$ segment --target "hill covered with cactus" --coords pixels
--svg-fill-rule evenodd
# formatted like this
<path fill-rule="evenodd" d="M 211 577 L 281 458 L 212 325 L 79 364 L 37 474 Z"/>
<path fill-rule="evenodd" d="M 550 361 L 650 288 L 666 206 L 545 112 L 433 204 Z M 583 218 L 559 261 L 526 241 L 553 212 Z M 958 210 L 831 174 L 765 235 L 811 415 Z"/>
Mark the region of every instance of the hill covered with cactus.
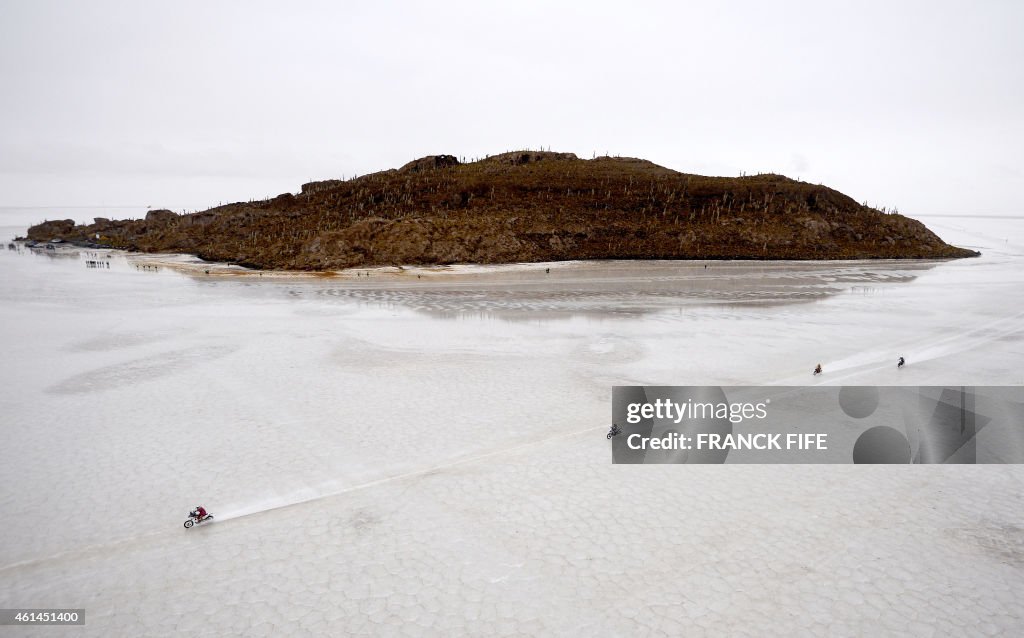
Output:
<path fill-rule="evenodd" d="M 234 203 L 191 214 L 152 210 L 144 220 L 111 220 L 98 217 L 92 225 L 77 225 L 71 220 L 45 222 L 29 229 L 28 239 L 43 241 L 54 239 L 140 251 L 192 253 L 211 261 L 231 262 L 262 269 L 325 270 L 378 265 L 527 262 L 590 259 L 811 259 L 950 258 L 976 256 L 976 252 L 947 245 L 918 221 L 865 206 L 836 190 L 771 174 L 740 177 L 710 177 L 680 173 L 640 159 L 603 157 L 583 161 L 570 153 L 520 151 L 463 164 L 450 155 L 428 156 L 394 169 L 345 180 L 304 183 L 300 192 L 257 202 Z"/>

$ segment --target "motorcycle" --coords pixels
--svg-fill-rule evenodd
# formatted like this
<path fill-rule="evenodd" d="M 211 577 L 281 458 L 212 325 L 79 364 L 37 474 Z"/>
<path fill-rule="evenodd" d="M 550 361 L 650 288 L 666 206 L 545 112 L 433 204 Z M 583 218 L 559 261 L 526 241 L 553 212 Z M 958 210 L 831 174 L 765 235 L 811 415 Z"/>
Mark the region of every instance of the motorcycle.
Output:
<path fill-rule="evenodd" d="M 197 524 L 213 519 L 213 515 L 208 513 L 204 516 L 200 518 L 196 511 L 191 511 L 189 517 L 184 523 L 184 527 L 187 529 L 192 527 Z"/>
<path fill-rule="evenodd" d="M 621 428 L 617 424 L 613 424 L 605 438 L 609 440 L 616 436 L 622 432 Z"/>

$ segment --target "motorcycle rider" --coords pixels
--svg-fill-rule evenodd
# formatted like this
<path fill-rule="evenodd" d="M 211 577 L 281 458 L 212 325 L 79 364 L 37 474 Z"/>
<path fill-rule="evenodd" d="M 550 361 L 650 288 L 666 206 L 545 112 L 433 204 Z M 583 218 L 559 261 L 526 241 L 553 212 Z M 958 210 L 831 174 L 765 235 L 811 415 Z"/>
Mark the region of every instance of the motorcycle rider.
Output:
<path fill-rule="evenodd" d="M 820 363 L 818 363 L 815 369 L 813 375 L 817 375 L 822 373 L 822 367 Z"/>
<path fill-rule="evenodd" d="M 902 368 L 905 364 L 905 360 L 904 357 L 900 356 L 898 362 L 898 368 Z"/>
<path fill-rule="evenodd" d="M 207 512 L 203 506 L 197 505 L 194 510 L 192 514 L 197 521 L 201 521 L 207 516 Z"/>

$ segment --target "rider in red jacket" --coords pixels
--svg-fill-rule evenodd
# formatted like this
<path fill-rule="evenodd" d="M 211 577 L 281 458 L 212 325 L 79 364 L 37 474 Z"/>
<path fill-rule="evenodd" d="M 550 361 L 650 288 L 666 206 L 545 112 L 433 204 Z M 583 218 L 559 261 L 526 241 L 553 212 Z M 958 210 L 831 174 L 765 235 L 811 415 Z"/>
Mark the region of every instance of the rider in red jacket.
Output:
<path fill-rule="evenodd" d="M 195 508 L 194 513 L 197 521 L 200 521 L 207 516 L 207 512 L 203 506 L 197 505 Z"/>

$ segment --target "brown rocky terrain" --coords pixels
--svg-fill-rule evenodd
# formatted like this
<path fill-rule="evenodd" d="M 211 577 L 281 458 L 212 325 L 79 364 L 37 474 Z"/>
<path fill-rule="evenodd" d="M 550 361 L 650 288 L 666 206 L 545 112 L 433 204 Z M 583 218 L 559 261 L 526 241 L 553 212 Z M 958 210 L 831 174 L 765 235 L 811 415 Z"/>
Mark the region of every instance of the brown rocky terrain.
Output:
<path fill-rule="evenodd" d="M 977 256 L 976 252 L 947 245 L 918 221 L 870 208 L 833 189 L 771 174 L 733 178 L 683 174 L 640 159 L 602 157 L 584 161 L 569 153 L 521 151 L 464 164 L 447 155 L 425 157 L 394 169 L 346 180 L 305 183 L 298 194 L 283 194 L 269 200 L 230 204 L 187 215 L 165 210 L 150 211 L 144 220 L 114 221 L 98 217 L 92 225 L 76 225 L 70 220 L 45 222 L 29 229 L 28 239 L 40 241 L 55 239 L 141 251 L 193 253 L 207 260 L 231 262 L 257 268 L 324 270 L 376 265 L 527 262 L 585 259 L 814 259 L 951 258 Z"/>

